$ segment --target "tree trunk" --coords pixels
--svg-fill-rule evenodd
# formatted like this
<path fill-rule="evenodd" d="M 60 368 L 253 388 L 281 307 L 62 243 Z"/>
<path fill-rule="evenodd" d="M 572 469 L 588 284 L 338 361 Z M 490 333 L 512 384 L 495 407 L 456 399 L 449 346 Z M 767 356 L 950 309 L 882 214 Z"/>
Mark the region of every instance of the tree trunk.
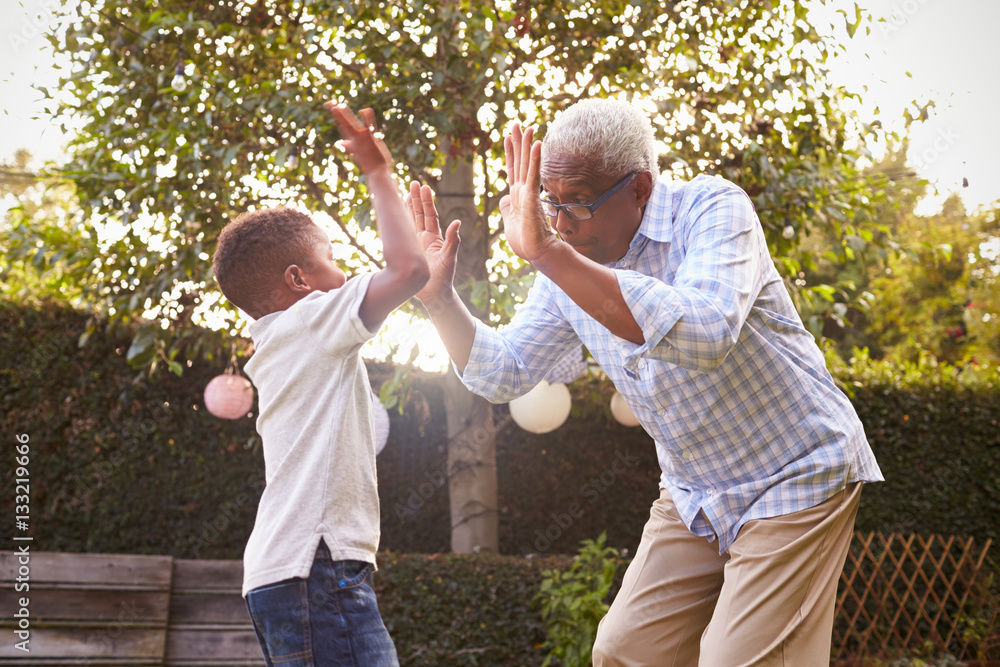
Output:
<path fill-rule="evenodd" d="M 491 406 L 486 400 L 474 395 L 467 390 L 450 368 L 444 382 L 444 402 L 447 414 L 449 492 L 452 528 L 451 547 L 455 553 L 498 552 L 497 481 L 495 455 L 495 427 Z M 487 280 L 486 263 L 489 251 L 489 229 L 486 218 L 476 210 L 474 195 L 474 172 L 472 160 L 450 156 L 438 183 L 436 195 L 442 224 L 445 228 L 454 219 L 462 220 L 462 239 L 455 282 L 459 295 L 477 318 L 484 319 L 489 313 L 473 307 L 468 296 L 469 282 Z"/>
<path fill-rule="evenodd" d="M 447 414 L 448 438 L 448 473 L 451 516 L 451 550 L 458 553 L 498 552 L 497 480 L 495 454 L 495 429 L 491 406 L 488 402 L 468 391 L 451 369 L 445 379 L 444 402 Z"/>

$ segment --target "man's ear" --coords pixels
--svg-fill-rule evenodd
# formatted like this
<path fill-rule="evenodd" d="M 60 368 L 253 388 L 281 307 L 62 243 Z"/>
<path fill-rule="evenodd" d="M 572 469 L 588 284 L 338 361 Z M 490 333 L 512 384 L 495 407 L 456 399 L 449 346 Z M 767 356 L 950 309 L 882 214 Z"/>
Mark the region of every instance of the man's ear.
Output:
<path fill-rule="evenodd" d="M 288 266 L 284 273 L 284 281 L 289 290 L 296 294 L 308 293 L 311 289 L 306 278 L 305 273 L 302 268 L 294 264 Z"/>
<path fill-rule="evenodd" d="M 653 174 L 649 171 L 642 171 L 637 174 L 634 183 L 634 190 L 638 206 L 643 208 L 650 199 L 653 189 Z"/>

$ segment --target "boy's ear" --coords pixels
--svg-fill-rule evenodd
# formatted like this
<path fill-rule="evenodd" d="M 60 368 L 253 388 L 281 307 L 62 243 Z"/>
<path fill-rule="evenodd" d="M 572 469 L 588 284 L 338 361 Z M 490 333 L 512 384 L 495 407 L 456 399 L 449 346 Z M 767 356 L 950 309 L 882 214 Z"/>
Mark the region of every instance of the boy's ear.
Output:
<path fill-rule="evenodd" d="M 287 287 L 294 293 L 299 294 L 311 291 L 304 273 L 303 269 L 297 265 L 294 264 L 287 267 L 284 273 L 284 281 Z"/>

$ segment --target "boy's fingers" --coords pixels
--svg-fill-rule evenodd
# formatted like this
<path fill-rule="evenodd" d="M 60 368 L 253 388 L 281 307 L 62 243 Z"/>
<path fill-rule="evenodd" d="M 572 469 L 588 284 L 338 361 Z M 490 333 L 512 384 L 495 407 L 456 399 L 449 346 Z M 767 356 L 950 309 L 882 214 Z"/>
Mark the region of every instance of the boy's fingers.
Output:
<path fill-rule="evenodd" d="M 420 188 L 420 197 L 425 229 L 433 233 L 440 234 L 440 229 L 438 215 L 434 201 L 433 191 L 430 186 L 425 185 Z"/>
<path fill-rule="evenodd" d="M 459 232 L 461 225 L 461 220 L 453 220 L 445 231 L 445 245 L 446 253 L 449 259 L 454 259 L 457 255 L 460 244 L 460 239 Z"/>
<path fill-rule="evenodd" d="M 365 129 L 362 124 L 349 108 L 343 105 L 337 104 L 331 101 L 324 105 L 341 127 L 342 131 L 346 130 L 356 132 L 360 132 Z"/>
<path fill-rule="evenodd" d="M 366 127 L 372 131 L 376 130 L 375 118 L 375 114 L 372 108 L 366 108 L 361 110 L 360 114 L 363 122 Z"/>
<path fill-rule="evenodd" d="M 417 204 L 420 199 L 420 185 L 415 181 L 410 183 L 410 191 L 406 196 L 405 200 L 409 208 L 414 221 L 416 232 L 420 232 L 424 230 L 423 211 L 422 206 Z"/>

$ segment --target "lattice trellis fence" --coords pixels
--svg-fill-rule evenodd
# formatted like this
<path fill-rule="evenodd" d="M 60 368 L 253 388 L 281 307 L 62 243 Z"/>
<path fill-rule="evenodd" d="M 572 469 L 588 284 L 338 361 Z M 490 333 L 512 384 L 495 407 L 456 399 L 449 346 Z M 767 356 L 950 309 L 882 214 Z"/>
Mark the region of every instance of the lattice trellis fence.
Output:
<path fill-rule="evenodd" d="M 834 661 L 851 663 L 866 658 L 891 659 L 919 652 L 924 646 L 944 650 L 959 659 L 1000 659 L 1000 624 L 996 599 L 991 599 L 989 591 L 992 574 L 982 570 L 990 539 L 981 547 L 974 546 L 972 538 L 868 533 L 856 533 L 841 578 L 833 640 Z"/>

